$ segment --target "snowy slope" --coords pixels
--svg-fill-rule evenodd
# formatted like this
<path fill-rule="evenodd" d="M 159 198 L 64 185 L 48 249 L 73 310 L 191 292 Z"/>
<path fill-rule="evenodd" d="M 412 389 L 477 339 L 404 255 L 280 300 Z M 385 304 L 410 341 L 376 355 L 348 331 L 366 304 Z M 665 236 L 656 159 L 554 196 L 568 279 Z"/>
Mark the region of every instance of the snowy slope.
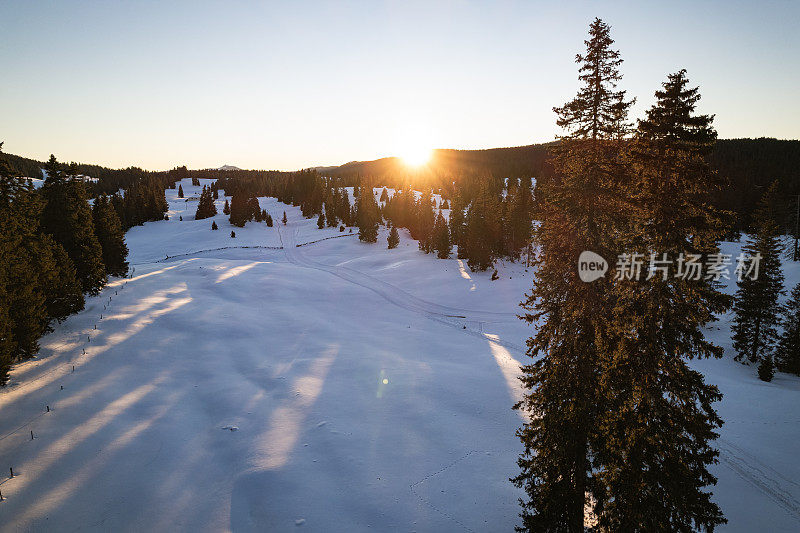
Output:
<path fill-rule="evenodd" d="M 0 393 L 0 468 L 14 467 L 15 477 L 1 479 L 0 530 L 27 531 L 251 531 L 304 529 L 311 531 L 511 531 L 516 523 L 518 491 L 506 480 L 516 472 L 518 414 L 510 408 L 520 392 L 515 378 L 529 328 L 514 317 L 532 276 L 520 265 L 500 265 L 500 280 L 490 281 L 490 273 L 471 273 L 457 259 L 441 260 L 421 254 L 403 230 L 399 248 L 387 251 L 385 228 L 375 246 L 332 228 L 320 230 L 297 209 L 262 197 L 261 204 L 275 219 L 276 227 L 253 223 L 233 229 L 222 214 L 214 218 L 221 229 L 211 232 L 211 220 L 192 220 L 197 203 L 176 198 L 176 190 L 167 190 L 171 219 L 131 229 L 127 237 L 135 270 L 131 279 L 113 281 L 101 295 L 88 299 L 86 311 L 68 319 L 42 341 L 41 356 L 14 369 L 11 386 Z M 729 350 L 724 360 L 695 363 L 726 395 L 718 407 L 726 422 L 719 445 L 724 455 L 714 471 L 720 480 L 715 497 L 731 522 L 722 531 L 796 531 L 800 522 L 800 464 L 797 460 L 799 379 L 780 374 L 769 385 L 756 380 L 755 370 L 731 361 L 728 316 L 708 332 Z M 789 265 L 787 284 L 800 280 L 797 265 Z M 197 197 L 200 189 L 183 180 L 186 197 Z M 279 221 L 285 209 L 290 222 L 284 228 Z"/>

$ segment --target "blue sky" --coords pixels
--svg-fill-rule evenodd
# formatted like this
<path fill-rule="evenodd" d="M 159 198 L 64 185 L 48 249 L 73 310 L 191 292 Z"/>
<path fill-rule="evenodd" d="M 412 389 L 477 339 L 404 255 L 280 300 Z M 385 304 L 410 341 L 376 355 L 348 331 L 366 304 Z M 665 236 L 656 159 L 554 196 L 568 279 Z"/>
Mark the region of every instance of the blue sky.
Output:
<path fill-rule="evenodd" d="M 720 138 L 757 137 L 800 138 L 800 58 L 800 2 L 675 1 L 671 2 L 285 2 L 97 2 L 0 0 L 0 134 L 5 151 L 42 159 L 54 152 L 59 159 L 159 169 L 185 164 L 194 169 L 230 163 L 245 168 L 291 169 L 403 154 L 421 148 L 483 148 L 521 145 L 552 140 L 557 133 L 552 108 L 570 99 L 577 89 L 575 54 L 581 51 L 589 23 L 596 15 L 608 22 L 624 61 L 622 87 L 638 99 L 632 118 L 641 117 L 667 74 L 684 67 L 703 95 L 700 111 L 715 114 Z"/>

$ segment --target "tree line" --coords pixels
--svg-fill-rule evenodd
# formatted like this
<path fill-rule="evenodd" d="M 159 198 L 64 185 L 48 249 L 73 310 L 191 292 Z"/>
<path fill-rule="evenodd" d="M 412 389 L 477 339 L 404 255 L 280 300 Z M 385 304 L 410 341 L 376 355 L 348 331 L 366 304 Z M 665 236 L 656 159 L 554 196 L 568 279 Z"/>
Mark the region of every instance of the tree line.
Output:
<path fill-rule="evenodd" d="M 756 272 L 757 276 L 746 276 L 737 281 L 738 287 L 735 297 L 732 337 L 736 360 L 746 365 L 756 365 L 759 379 L 769 382 L 773 379 L 775 370 L 800 375 L 800 284 L 794 287 L 787 302 L 782 306 L 780 300 L 786 293 L 781 265 L 783 246 L 780 240 L 780 221 L 778 183 L 773 183 L 763 194 L 754 213 L 754 231 L 747 238 L 742 250 L 745 255 L 750 258 L 743 268 Z"/>
<path fill-rule="evenodd" d="M 0 384 L 6 384 L 11 365 L 34 356 L 39 350 L 38 339 L 51 330 L 52 320 L 60 321 L 84 308 L 84 294 L 96 295 L 105 285 L 109 276 L 124 276 L 128 273 L 127 248 L 124 239 L 124 231 L 132 225 L 163 218 L 166 207 L 162 186 L 155 180 L 145 177 L 133 182 L 124 195 L 118 193 L 111 197 L 99 193 L 90 206 L 88 189 L 92 187 L 78 177 L 82 174 L 77 164 L 61 164 L 52 156 L 44 166 L 45 178 L 41 189 L 35 189 L 25 175 L 14 169 L 5 157 L 0 157 Z"/>
<path fill-rule="evenodd" d="M 529 251 L 534 213 L 533 187 L 531 178 L 497 180 L 487 176 L 477 176 L 453 181 L 448 188 L 418 190 L 410 183 L 404 183 L 390 197 L 385 188 L 375 191 L 377 181 L 361 176 L 350 186 L 353 180 L 323 176 L 313 169 L 292 173 L 263 174 L 244 179 L 235 172 L 215 182 L 215 186 L 226 189 L 226 193 L 233 196 L 230 208 L 232 224 L 241 226 L 248 220 L 256 219 L 257 205 L 239 217 L 234 215 L 234 199 L 239 195 L 243 202 L 256 202 L 259 196 L 275 197 L 281 202 L 299 207 L 305 218 L 317 217 L 318 228 L 339 226 L 342 232 L 346 226 L 358 227 L 362 242 L 376 243 L 379 225 L 385 224 L 394 229 L 393 238 L 399 239 L 396 228 L 406 228 L 419 243 L 419 249 L 426 253 L 435 253 L 440 258 L 449 258 L 455 245 L 459 259 L 465 259 L 473 271 L 487 270 L 501 257 L 516 260 Z M 352 186 L 352 203 L 348 190 Z M 449 220 L 443 213 L 448 210 Z M 434 201 L 435 194 L 441 198 Z"/>

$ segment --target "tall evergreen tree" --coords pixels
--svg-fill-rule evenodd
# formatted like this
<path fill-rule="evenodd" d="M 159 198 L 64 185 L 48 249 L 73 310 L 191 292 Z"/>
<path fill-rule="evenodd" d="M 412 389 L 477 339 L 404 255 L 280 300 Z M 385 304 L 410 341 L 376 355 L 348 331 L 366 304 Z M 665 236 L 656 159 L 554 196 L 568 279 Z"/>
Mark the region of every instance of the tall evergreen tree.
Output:
<path fill-rule="evenodd" d="M 439 212 L 434 227 L 434 247 L 437 252 L 437 257 L 441 259 L 446 259 L 450 257 L 452 245 L 451 245 L 448 225 L 441 212 Z"/>
<path fill-rule="evenodd" d="M 557 122 L 566 132 L 554 154 L 555 178 L 537 183 L 537 189 L 544 189 L 541 211 L 542 221 L 535 234 L 540 249 L 535 261 L 537 273 L 532 289 L 522 306 L 526 311 L 524 319 L 539 326 L 536 335 L 528 340 L 528 354 L 535 360 L 524 366 L 522 381 L 527 390 L 517 407 L 526 413 L 527 421 L 518 432 L 524 448 L 518 461 L 521 471 L 512 481 L 527 492 L 527 499 L 521 502 L 522 530 L 584 533 L 585 509 L 598 497 L 592 461 L 599 444 L 595 421 L 602 406 L 598 404 L 600 342 L 605 338 L 610 307 L 606 300 L 607 278 L 584 284 L 578 277 L 577 260 L 582 251 L 591 250 L 605 257 L 613 257 L 613 224 L 618 215 L 615 203 L 622 139 L 628 131 L 627 115 L 631 102 L 615 87 L 621 78 L 619 53 L 613 49 L 609 26 L 597 18 L 590 27 L 585 53 L 577 56 L 581 86 L 576 98 L 556 110 Z"/>
<path fill-rule="evenodd" d="M 248 201 L 248 198 L 244 192 L 237 190 L 232 195 L 230 206 L 230 216 L 229 220 L 232 225 L 239 227 L 244 227 L 246 223 L 251 217 L 251 207 Z"/>
<path fill-rule="evenodd" d="M 261 214 L 261 210 L 259 202 L 256 196 L 251 196 L 248 201 L 249 212 L 249 216 L 248 220 L 254 220 L 257 222 L 262 222 Z"/>
<path fill-rule="evenodd" d="M 325 222 L 328 227 L 336 227 L 338 221 L 336 217 L 336 195 L 335 190 L 327 199 L 324 204 L 324 208 Z"/>
<path fill-rule="evenodd" d="M 83 183 L 74 176 L 76 170 L 66 169 L 52 155 L 46 166 L 47 175 L 42 190 L 46 202 L 42 214 L 42 229 L 62 245 L 74 263 L 83 290 L 92 294 L 97 294 L 106 282 L 105 267 L 102 260 L 102 249 L 94 231 L 92 215 Z"/>
<path fill-rule="evenodd" d="M 387 241 L 388 249 L 393 249 L 397 247 L 399 243 L 399 234 L 396 227 L 392 225 Z"/>
<path fill-rule="evenodd" d="M 324 213 L 320 213 L 318 217 L 317 223 L 318 229 L 323 229 L 325 226 L 325 218 Z"/>
<path fill-rule="evenodd" d="M 179 184 L 178 193 L 178 198 L 184 198 L 184 192 L 182 188 L 182 185 Z"/>
<path fill-rule="evenodd" d="M 283 225 L 287 225 L 287 218 L 286 211 L 283 212 L 282 221 Z"/>
<path fill-rule="evenodd" d="M 782 322 L 783 330 L 776 353 L 776 361 L 777 367 L 780 371 L 800 375 L 800 282 L 792 289 L 789 300 L 783 308 Z"/>
<path fill-rule="evenodd" d="M 214 216 L 217 214 L 217 209 L 213 198 L 213 194 L 210 188 L 203 186 L 195 216 L 196 221 Z"/>
<path fill-rule="evenodd" d="M 428 189 L 426 192 L 421 195 L 419 201 L 416 206 L 416 220 L 412 232 L 412 236 L 419 241 L 419 249 L 427 253 L 432 253 L 435 249 L 435 237 L 434 230 L 436 219 L 436 215 L 431 205 L 432 199 L 432 195 Z"/>
<path fill-rule="evenodd" d="M 459 251 L 463 247 L 468 266 L 473 271 L 485 271 L 493 265 L 496 256 L 495 249 L 500 237 L 500 231 L 499 208 L 497 200 L 489 185 L 488 179 L 481 184 L 479 192 L 468 208 Z"/>
<path fill-rule="evenodd" d="M 3 336 L 0 346 L 4 351 L 0 354 L 0 384 L 6 383 L 8 370 L 14 361 L 32 357 L 38 350 L 38 338 L 45 332 L 47 317 L 45 303 L 35 249 L 31 244 L 36 241 L 36 231 L 41 208 L 40 203 L 30 184 L 15 176 L 11 168 L 4 159 L 0 157 L 0 281 L 4 294 L 3 302 L 0 306 L 0 321 L 0 332 Z"/>
<path fill-rule="evenodd" d="M 110 202 L 116 213 L 120 222 L 123 231 L 124 231 L 132 226 L 127 222 L 126 218 L 125 198 L 118 192 L 111 196 Z"/>
<path fill-rule="evenodd" d="M 460 260 L 467 258 L 467 247 L 464 241 L 464 225 L 465 221 L 464 210 L 465 208 L 464 201 L 459 193 L 451 202 L 451 211 L 449 217 L 449 221 L 451 242 L 458 247 L 457 256 Z"/>
<path fill-rule="evenodd" d="M 749 258 L 746 262 L 747 270 L 753 269 L 753 275 L 744 275 L 738 285 L 734 309 L 735 315 L 732 330 L 733 345 L 737 352 L 736 360 L 751 363 L 758 363 L 766 357 L 771 355 L 778 341 L 778 328 L 780 321 L 778 300 L 783 291 L 783 276 L 780 266 L 781 246 L 772 206 L 776 205 L 775 198 L 778 191 L 774 182 L 761 199 L 755 214 L 755 227 L 756 235 L 749 237 L 742 249 L 744 256 Z M 757 276 L 755 271 L 757 265 Z"/>
<path fill-rule="evenodd" d="M 44 297 L 45 309 L 48 317 L 62 321 L 72 314 L 84 309 L 85 303 L 81 287 L 74 264 L 62 246 L 54 241 L 51 236 L 42 233 L 37 243 L 36 255 L 40 270 L 39 279 Z"/>
<path fill-rule="evenodd" d="M 230 208 L 228 200 L 226 198 L 223 209 L 223 214 L 227 216 L 230 215 Z"/>
<path fill-rule="evenodd" d="M 722 398 L 716 386 L 705 384 L 703 375 L 688 366 L 688 359 L 722 356 L 722 348 L 707 341 L 702 328 L 729 307 L 730 298 L 719 292 L 713 279 L 682 274 L 679 261 L 645 279 L 620 279 L 610 288 L 613 311 L 608 314 L 611 331 L 606 331 L 599 356 L 599 404 L 604 407 L 595 419 L 600 433 L 594 444 L 595 511 L 601 531 L 711 531 L 725 520 L 706 487 L 717 482 L 707 466 L 717 462 L 718 452 L 711 445 L 721 421 L 712 404 Z M 720 188 L 720 179 L 710 170 L 707 159 L 716 139 L 711 116 L 694 114 L 699 90 L 690 87 L 684 71 L 669 75 L 645 119 L 640 121 L 626 158 L 631 182 L 620 185 L 618 197 L 626 201 L 628 216 L 617 232 L 626 252 L 655 253 L 658 258 L 707 257 L 720 253 L 716 243 L 725 230 L 721 214 L 713 208 L 708 196 Z"/>
<path fill-rule="evenodd" d="M 0 306 L 0 384 L 5 383 L 10 365 L 14 362 L 32 357 L 38 350 L 38 338 L 48 330 L 50 318 L 62 320 L 68 314 L 83 309 L 83 296 L 71 261 L 62 247 L 41 231 L 42 199 L 27 180 L 16 176 L 4 159 L 0 156 L 0 289 L 2 296 Z"/>
<path fill-rule="evenodd" d="M 507 207 L 505 221 L 504 236 L 506 240 L 505 252 L 515 260 L 520 257 L 521 251 L 527 247 L 531 239 L 533 216 L 532 178 L 528 177 L 521 180 L 520 184 L 510 188 L 506 200 Z"/>
<path fill-rule="evenodd" d="M 362 194 L 359 194 L 357 202 L 357 213 L 356 218 L 359 230 L 359 239 L 364 242 L 373 243 L 377 241 L 377 237 L 379 221 L 378 207 L 373 194 L 371 194 L 372 188 L 362 182 Z"/>
<path fill-rule="evenodd" d="M 349 195 L 346 189 L 342 189 L 340 196 L 340 201 L 337 207 L 338 207 L 337 217 L 341 220 L 344 225 L 349 226 L 352 224 L 352 219 L 350 215 L 351 210 L 350 201 Z"/>
<path fill-rule="evenodd" d="M 113 207 L 105 196 L 102 195 L 95 199 L 92 211 L 95 232 L 102 249 L 102 258 L 107 274 L 124 278 L 128 271 L 128 263 L 126 259 L 129 251 L 125 242 L 121 223 Z"/>
<path fill-rule="evenodd" d="M 758 377 L 763 381 L 770 382 L 773 378 L 775 369 L 773 359 L 771 354 L 768 354 L 762 358 L 757 368 Z"/>

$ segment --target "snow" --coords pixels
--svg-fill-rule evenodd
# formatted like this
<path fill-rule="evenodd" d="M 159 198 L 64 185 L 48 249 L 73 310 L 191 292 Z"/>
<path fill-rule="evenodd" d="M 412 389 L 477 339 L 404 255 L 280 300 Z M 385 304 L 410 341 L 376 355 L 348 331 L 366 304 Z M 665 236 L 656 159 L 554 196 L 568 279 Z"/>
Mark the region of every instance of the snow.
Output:
<path fill-rule="evenodd" d="M 40 356 L 15 368 L 10 386 L 0 393 L 0 468 L 14 467 L 15 477 L 0 480 L 0 530 L 107 530 L 254 531 L 273 530 L 344 531 L 505 531 L 517 524 L 519 491 L 509 482 L 520 447 L 514 433 L 523 420 L 510 408 L 521 392 L 516 378 L 525 340 L 533 331 L 515 316 L 533 275 L 521 264 L 501 263 L 497 282 L 488 273 L 472 273 L 458 259 L 442 260 L 423 254 L 403 230 L 399 248 L 387 251 L 385 227 L 371 246 L 336 228 L 317 229 L 316 220 L 270 198 L 259 199 L 275 220 L 275 228 L 252 222 L 234 229 L 222 214 L 223 196 L 217 202 L 219 216 L 195 222 L 196 203 L 177 198 L 177 189 L 167 191 L 170 219 L 130 229 L 127 239 L 134 271 L 130 279 L 114 279 L 100 295 L 88 299 L 86 310 L 66 320 L 43 339 Z M 720 531 L 796 531 L 800 522 L 800 465 L 796 457 L 800 379 L 779 373 L 769 385 L 758 380 L 754 369 L 732 361 L 728 315 L 709 329 L 709 335 L 726 347 L 725 359 L 692 363 L 726 394 L 718 408 L 726 422 L 718 442 L 722 461 L 711 470 L 720 480 L 713 493 L 730 522 Z M 800 280 L 797 264 L 787 264 L 787 287 Z M 186 196 L 198 196 L 200 189 L 183 180 Z M 740 245 L 731 243 L 724 246 L 730 254 Z M 285 209 L 289 225 L 279 223 Z"/>

